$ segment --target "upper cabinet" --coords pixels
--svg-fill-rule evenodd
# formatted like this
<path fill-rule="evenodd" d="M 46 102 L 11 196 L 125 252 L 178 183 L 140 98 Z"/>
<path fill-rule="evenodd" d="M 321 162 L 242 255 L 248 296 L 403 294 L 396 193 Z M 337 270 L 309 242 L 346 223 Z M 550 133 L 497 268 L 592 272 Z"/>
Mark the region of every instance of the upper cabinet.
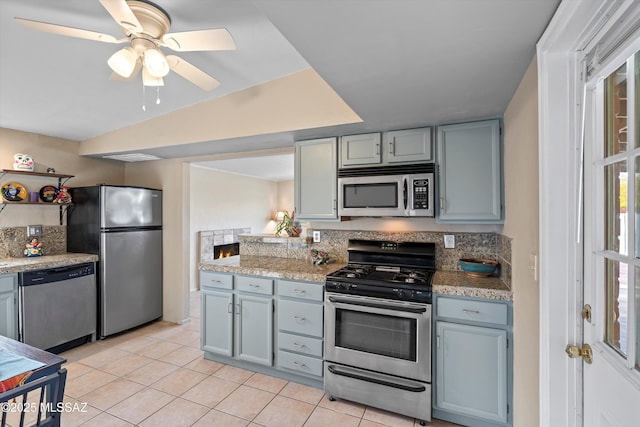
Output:
<path fill-rule="evenodd" d="M 437 162 L 439 170 L 439 205 L 437 222 L 479 223 L 503 223 L 503 210 L 501 132 L 500 119 L 489 120 L 440 126 L 438 128 L 437 151 Z"/>
<path fill-rule="evenodd" d="M 383 135 L 385 150 L 386 163 L 415 162 L 428 162 L 433 161 L 432 151 L 431 128 L 427 127 L 425 128 L 411 129 L 386 132 Z"/>
<path fill-rule="evenodd" d="M 339 142 L 340 168 L 358 167 L 406 163 L 433 162 L 431 130 L 430 126 L 423 128 L 393 131 L 382 133 L 374 133 L 342 136 Z"/>
<path fill-rule="evenodd" d="M 295 178 L 294 183 L 295 213 L 297 219 L 306 220 L 334 220 L 338 219 L 337 210 L 337 139 L 333 137 L 295 142 L 295 155 L 294 168 Z"/>
<path fill-rule="evenodd" d="M 381 152 L 380 148 L 381 142 L 381 133 L 364 134 L 343 136 L 340 139 L 340 167 L 359 166 L 381 164 Z"/>

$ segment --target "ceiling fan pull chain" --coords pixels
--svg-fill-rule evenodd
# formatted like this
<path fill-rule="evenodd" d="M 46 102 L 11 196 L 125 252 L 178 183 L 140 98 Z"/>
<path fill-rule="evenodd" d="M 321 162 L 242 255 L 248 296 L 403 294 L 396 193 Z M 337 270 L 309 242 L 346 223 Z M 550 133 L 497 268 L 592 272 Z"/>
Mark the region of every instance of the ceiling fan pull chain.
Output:
<path fill-rule="evenodd" d="M 146 107 L 145 90 L 145 86 L 143 82 L 142 87 L 142 110 L 146 112 Z"/>
<path fill-rule="evenodd" d="M 157 95 L 156 104 L 159 105 L 160 103 L 160 96 L 159 94 L 160 90 L 160 86 L 157 86 Z"/>

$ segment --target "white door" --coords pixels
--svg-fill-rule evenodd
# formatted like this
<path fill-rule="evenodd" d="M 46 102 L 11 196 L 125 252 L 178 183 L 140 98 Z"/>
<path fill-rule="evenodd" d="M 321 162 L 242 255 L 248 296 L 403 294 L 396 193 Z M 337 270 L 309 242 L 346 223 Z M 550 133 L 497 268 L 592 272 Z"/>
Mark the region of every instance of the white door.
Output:
<path fill-rule="evenodd" d="M 638 301 L 639 263 L 636 246 L 640 233 L 635 227 L 636 197 L 636 179 L 629 179 L 623 184 L 624 176 L 633 177 L 638 172 L 638 85 L 627 69 L 627 111 L 609 114 L 611 121 L 607 122 L 605 111 L 612 113 L 613 103 L 605 108 L 604 79 L 620 67 L 640 49 L 640 37 L 636 27 L 640 19 L 640 1 L 609 1 L 565 0 L 560 5 L 553 19 L 538 44 L 540 206 L 540 426 L 640 426 L 640 371 L 638 367 Z M 580 359 L 569 359 L 563 350 L 567 344 L 581 346 L 584 342 L 593 348 L 593 363 L 589 364 Z M 591 323 L 582 320 L 579 313 L 585 302 L 593 307 Z M 626 129 L 618 119 L 627 116 L 626 143 L 614 142 L 615 128 L 620 136 Z M 585 133 L 584 163 L 581 148 L 583 128 Z M 583 164 L 585 179 L 580 178 Z M 586 80 L 588 88 L 582 97 Z"/>
<path fill-rule="evenodd" d="M 611 63 L 589 78 L 587 86 L 587 131 L 585 141 L 585 203 L 584 302 L 592 307 L 591 321 L 584 321 L 583 341 L 593 349 L 592 363 L 583 363 L 584 426 L 634 426 L 640 423 L 640 200 L 638 193 L 640 189 L 640 111 L 636 106 L 640 106 L 640 52 Z"/>

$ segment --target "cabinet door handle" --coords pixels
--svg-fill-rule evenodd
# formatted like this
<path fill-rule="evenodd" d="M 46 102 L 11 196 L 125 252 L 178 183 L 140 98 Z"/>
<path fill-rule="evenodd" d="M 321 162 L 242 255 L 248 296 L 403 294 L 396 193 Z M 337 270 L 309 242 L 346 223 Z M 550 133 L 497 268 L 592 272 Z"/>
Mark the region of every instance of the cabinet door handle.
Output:
<path fill-rule="evenodd" d="M 241 309 L 240 304 L 236 304 L 236 313 L 237 315 L 241 314 L 240 311 L 241 313 Z"/>
<path fill-rule="evenodd" d="M 440 197 L 440 209 L 443 210 L 444 210 L 445 206 L 445 199 L 444 197 Z"/>
<path fill-rule="evenodd" d="M 232 303 L 229 303 L 228 306 L 228 313 L 231 314 L 233 310 L 232 309 Z"/>
<path fill-rule="evenodd" d="M 394 154 L 394 143 L 395 142 L 391 141 L 389 143 L 389 154 Z"/>
<path fill-rule="evenodd" d="M 463 312 L 469 314 L 480 314 L 480 311 L 477 310 L 463 309 Z"/>
<path fill-rule="evenodd" d="M 294 315 L 294 319 L 298 322 L 302 322 L 306 321 L 306 318 L 301 316 Z"/>
<path fill-rule="evenodd" d="M 380 145 L 381 144 L 377 143 L 375 145 L 375 155 L 379 155 L 380 153 Z"/>

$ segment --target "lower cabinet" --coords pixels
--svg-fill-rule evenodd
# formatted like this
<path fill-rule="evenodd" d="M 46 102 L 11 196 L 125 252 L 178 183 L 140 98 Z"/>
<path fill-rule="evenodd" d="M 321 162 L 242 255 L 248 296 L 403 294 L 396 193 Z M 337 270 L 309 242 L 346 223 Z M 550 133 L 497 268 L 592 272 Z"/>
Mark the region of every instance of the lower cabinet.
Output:
<path fill-rule="evenodd" d="M 273 362 L 273 315 L 272 280 L 256 277 L 207 272 L 202 271 L 201 276 L 201 350 L 224 356 L 259 364 L 271 366 Z"/>
<path fill-rule="evenodd" d="M 18 340 L 18 312 L 17 308 L 18 294 L 18 282 L 17 273 L 0 275 L 0 335 L 1 335 Z"/>
<path fill-rule="evenodd" d="M 205 271 L 200 271 L 201 299 L 201 348 L 205 353 L 205 357 L 272 374 L 318 386 L 322 385 L 323 327 L 323 283 L 297 281 Z"/>
<path fill-rule="evenodd" d="M 435 339 L 433 374 L 433 417 L 465 425 L 484 426 L 512 426 L 512 364 L 513 356 L 511 303 L 506 301 L 494 301 L 446 296 L 436 296 L 434 300 L 435 310 L 434 335 Z"/>
<path fill-rule="evenodd" d="M 278 350 L 277 365 L 281 369 L 321 379 L 323 374 L 323 284 L 319 283 L 279 280 L 277 285 L 277 301 L 278 305 L 277 326 L 277 336 Z"/>

